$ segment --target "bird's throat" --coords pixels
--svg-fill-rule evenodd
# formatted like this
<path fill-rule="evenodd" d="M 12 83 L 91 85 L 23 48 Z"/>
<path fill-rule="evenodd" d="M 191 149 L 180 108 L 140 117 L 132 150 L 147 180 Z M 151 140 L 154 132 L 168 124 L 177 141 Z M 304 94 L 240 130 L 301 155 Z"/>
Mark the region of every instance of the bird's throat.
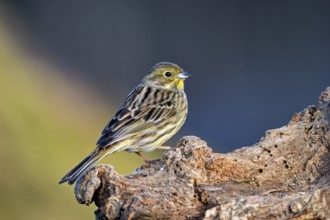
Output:
<path fill-rule="evenodd" d="M 179 90 L 183 90 L 184 88 L 184 81 L 183 80 L 179 80 L 176 82 L 176 86 L 175 87 Z"/>

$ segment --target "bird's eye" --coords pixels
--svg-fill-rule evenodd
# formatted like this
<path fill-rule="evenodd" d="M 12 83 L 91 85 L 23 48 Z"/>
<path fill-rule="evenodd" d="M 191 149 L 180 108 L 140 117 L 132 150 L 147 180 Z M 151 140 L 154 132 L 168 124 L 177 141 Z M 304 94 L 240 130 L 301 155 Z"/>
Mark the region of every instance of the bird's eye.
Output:
<path fill-rule="evenodd" d="M 169 77 L 173 74 L 170 72 L 166 72 L 165 75 L 167 77 Z"/>

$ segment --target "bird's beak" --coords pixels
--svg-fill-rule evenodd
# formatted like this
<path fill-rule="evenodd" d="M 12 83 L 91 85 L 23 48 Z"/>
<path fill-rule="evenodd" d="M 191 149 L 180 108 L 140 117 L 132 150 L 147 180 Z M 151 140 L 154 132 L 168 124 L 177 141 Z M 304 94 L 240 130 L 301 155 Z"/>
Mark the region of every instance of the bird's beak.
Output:
<path fill-rule="evenodd" d="M 177 78 L 181 79 L 185 79 L 191 76 L 190 74 L 189 74 L 185 71 L 181 72 L 181 73 L 177 75 Z"/>

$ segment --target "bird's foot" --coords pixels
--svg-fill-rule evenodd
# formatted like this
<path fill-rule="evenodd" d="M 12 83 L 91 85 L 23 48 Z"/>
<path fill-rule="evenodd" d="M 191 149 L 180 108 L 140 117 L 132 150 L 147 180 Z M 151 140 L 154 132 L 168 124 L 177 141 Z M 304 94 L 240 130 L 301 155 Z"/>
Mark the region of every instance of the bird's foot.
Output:
<path fill-rule="evenodd" d="M 169 146 L 160 146 L 158 147 L 156 148 L 158 149 L 165 150 L 169 150 L 172 148 Z"/>

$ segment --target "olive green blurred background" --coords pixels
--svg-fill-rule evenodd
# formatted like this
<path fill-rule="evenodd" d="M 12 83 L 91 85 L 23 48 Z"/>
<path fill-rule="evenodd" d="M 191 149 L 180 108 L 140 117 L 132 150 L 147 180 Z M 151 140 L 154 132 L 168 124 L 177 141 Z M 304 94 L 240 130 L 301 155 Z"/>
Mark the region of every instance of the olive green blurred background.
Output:
<path fill-rule="evenodd" d="M 65 70 L 52 66 L 50 62 L 39 57 L 37 58 L 19 44 L 19 37 L 9 31 L 7 19 L 16 19 L 5 13 L 1 7 L 0 14 L 0 173 L 0 219 L 94 219 L 95 206 L 83 207 L 76 202 L 73 193 L 73 186 L 64 185 L 58 185 L 60 178 L 75 165 L 92 151 L 103 127 L 114 112 L 116 107 L 112 106 L 110 101 L 103 100 L 84 82 L 64 76 Z M 142 160 L 134 154 L 124 153 L 119 153 L 114 156 L 109 156 L 101 162 L 113 164 L 118 172 L 125 174 L 132 172 L 135 168 L 142 164 Z M 150 159 L 161 157 L 159 151 L 148 155 Z"/>
<path fill-rule="evenodd" d="M 237 0 L 219 1 L 177 0 L 159 1 L 101 1 L 79 0 L 62 1 L 38 0 L 2 0 L 0 4 L 0 165 L 1 169 L 0 186 L 0 219 L 94 219 L 95 206 L 86 207 L 78 204 L 74 198 L 72 186 L 57 184 L 61 177 L 88 154 L 94 147 L 104 126 L 116 111 L 122 100 L 142 78 L 153 64 L 162 61 L 176 62 L 193 76 L 186 81 L 186 91 L 189 102 L 189 112 L 187 121 L 179 133 L 168 142 L 173 146 L 181 136 L 193 134 L 206 140 L 215 152 L 227 152 L 239 147 L 256 143 L 266 130 L 282 126 L 289 121 L 293 113 L 315 103 L 321 91 L 330 84 L 330 1 L 287 1 Z M 135 154 L 119 153 L 105 158 L 101 163 L 110 163 L 120 173 L 130 173 L 143 163 Z M 149 158 L 161 158 L 161 151 L 145 155 Z"/>

